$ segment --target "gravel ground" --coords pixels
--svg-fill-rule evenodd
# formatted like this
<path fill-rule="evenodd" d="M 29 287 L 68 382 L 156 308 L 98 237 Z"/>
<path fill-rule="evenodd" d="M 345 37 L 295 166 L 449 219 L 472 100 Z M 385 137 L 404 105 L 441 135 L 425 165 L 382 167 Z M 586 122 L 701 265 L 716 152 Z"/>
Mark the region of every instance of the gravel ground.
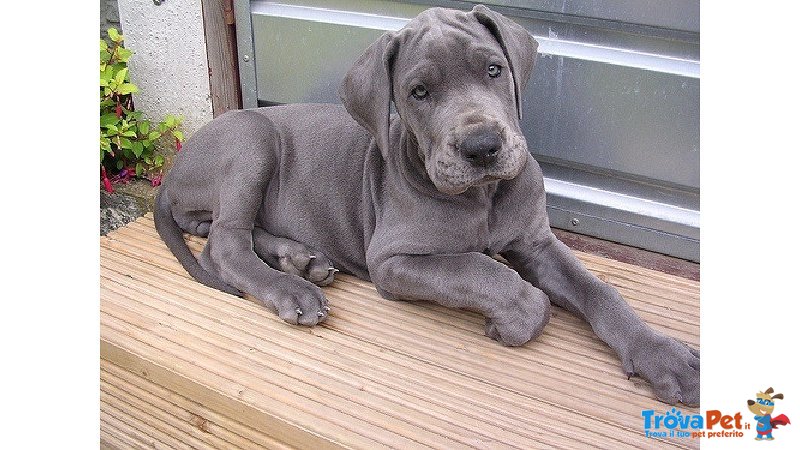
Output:
<path fill-rule="evenodd" d="M 146 211 L 142 208 L 134 197 L 120 193 L 109 194 L 101 190 L 100 205 L 100 235 L 103 235 L 128 223 L 143 215 Z"/>

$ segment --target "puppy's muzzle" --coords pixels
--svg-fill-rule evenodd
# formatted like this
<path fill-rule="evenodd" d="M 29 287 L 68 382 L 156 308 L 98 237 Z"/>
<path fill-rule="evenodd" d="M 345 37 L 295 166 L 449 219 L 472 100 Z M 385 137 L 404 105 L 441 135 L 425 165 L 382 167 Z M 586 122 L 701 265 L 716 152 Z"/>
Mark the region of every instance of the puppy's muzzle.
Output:
<path fill-rule="evenodd" d="M 466 134 L 456 145 L 457 148 L 461 154 L 472 166 L 485 168 L 490 166 L 495 162 L 503 144 L 500 134 L 492 128 L 486 127 L 479 127 Z"/>

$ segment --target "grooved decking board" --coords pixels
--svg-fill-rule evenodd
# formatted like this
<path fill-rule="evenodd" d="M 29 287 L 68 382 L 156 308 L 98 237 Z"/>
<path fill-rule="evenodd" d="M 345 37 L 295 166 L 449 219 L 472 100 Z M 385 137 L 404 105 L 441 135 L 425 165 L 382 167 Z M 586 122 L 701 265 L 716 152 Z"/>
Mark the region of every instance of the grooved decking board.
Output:
<path fill-rule="evenodd" d="M 521 348 L 506 348 L 483 336 L 483 317 L 473 313 L 451 310 L 427 303 L 390 302 L 380 298 L 371 284 L 343 274 L 325 290 L 332 310 L 325 324 L 310 329 L 288 325 L 257 303 L 212 290 L 192 280 L 158 237 L 149 215 L 101 238 L 101 443 L 107 448 L 444 448 L 639 448 L 646 443 L 642 433 L 642 409 L 666 410 L 667 406 L 655 400 L 646 382 L 626 379 L 613 352 L 594 335 L 587 324 L 558 308 L 542 336 Z M 699 283 L 591 255 L 577 253 L 591 271 L 615 286 L 648 323 L 697 347 L 699 343 Z M 660 444 L 669 448 L 697 448 L 697 441 L 662 440 Z M 189 236 L 188 243 L 195 253 L 201 250 L 205 240 Z"/>

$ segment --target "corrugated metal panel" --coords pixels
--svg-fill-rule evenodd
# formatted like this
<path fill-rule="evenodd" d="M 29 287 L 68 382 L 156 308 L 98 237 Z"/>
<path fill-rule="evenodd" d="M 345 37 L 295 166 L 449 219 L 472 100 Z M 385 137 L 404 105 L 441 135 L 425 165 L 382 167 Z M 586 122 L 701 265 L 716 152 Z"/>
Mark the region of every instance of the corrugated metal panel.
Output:
<path fill-rule="evenodd" d="M 548 182 L 552 225 L 699 261 L 699 37 L 696 20 L 699 2 L 674 0 L 667 2 L 559 2 L 559 9 L 551 2 L 496 1 L 497 8 L 528 29 L 540 43 L 538 64 L 524 97 L 523 127 L 531 151 L 542 164 L 547 177 L 560 183 Z M 249 8 L 252 22 L 252 48 L 254 88 L 259 104 L 310 102 L 339 102 L 335 92 L 341 79 L 362 50 L 386 30 L 398 29 L 427 5 L 382 1 L 299 1 L 283 2 L 251 1 L 236 6 Z M 470 8 L 472 2 L 414 2 L 444 4 Z M 598 190 L 617 194 L 616 200 L 597 195 Z M 683 210 L 681 221 L 675 222 L 671 211 Z M 666 7 L 672 14 L 661 14 Z"/>

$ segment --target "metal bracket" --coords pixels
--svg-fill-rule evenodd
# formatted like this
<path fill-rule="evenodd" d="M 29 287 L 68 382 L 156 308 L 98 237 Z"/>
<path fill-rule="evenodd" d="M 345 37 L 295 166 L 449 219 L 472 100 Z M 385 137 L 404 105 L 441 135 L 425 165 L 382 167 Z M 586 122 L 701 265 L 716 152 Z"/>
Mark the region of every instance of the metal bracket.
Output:
<path fill-rule="evenodd" d="M 242 107 L 246 109 L 255 108 L 258 106 L 257 96 L 256 73 L 256 63 L 255 59 L 251 17 L 250 10 L 250 0 L 232 0 L 234 8 L 234 17 L 236 25 L 237 46 L 239 59 L 239 70 L 242 101 Z"/>

